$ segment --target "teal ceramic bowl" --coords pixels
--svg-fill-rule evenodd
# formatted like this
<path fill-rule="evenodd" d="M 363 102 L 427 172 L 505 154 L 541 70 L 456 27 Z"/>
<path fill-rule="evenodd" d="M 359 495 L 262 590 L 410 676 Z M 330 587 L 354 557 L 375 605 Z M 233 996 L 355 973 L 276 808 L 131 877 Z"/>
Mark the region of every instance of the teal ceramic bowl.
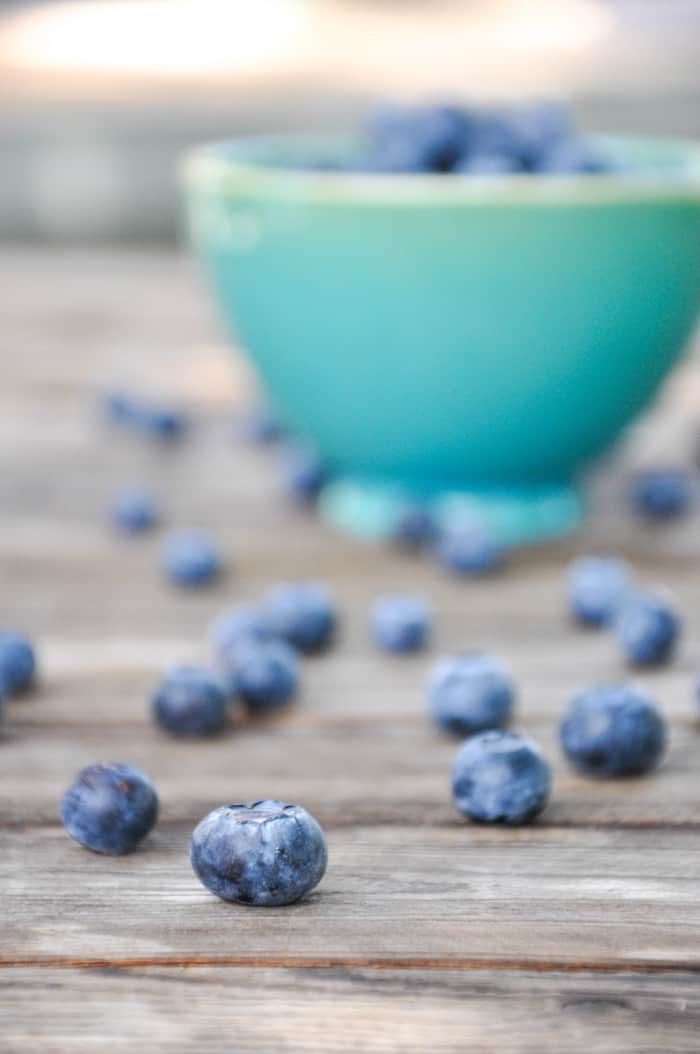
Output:
<path fill-rule="evenodd" d="M 185 174 L 191 234 L 223 313 L 291 427 L 314 443 L 335 474 L 322 499 L 322 509 L 336 524 L 367 534 L 387 534 L 403 501 L 415 498 L 432 503 L 438 517 L 478 515 L 507 542 L 542 538 L 574 527 L 582 511 L 576 486 L 581 472 L 648 403 L 685 346 L 700 302 L 700 147 L 689 143 L 609 138 L 597 143 L 621 166 L 614 175 L 470 177 L 455 175 L 358 174 L 285 168 L 309 153 L 339 155 L 354 148 L 349 139 L 279 137 L 215 144 L 188 157 Z"/>

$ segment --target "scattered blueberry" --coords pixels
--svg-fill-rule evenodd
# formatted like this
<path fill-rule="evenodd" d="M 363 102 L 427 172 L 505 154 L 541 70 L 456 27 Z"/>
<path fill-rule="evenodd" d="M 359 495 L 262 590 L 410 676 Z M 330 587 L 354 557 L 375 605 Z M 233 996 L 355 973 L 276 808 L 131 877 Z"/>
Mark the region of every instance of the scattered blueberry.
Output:
<path fill-rule="evenodd" d="M 113 524 L 120 530 L 130 533 L 136 533 L 147 530 L 157 524 L 159 517 L 157 503 L 152 493 L 144 488 L 132 487 L 119 493 L 112 505 L 110 513 Z"/>
<path fill-rule="evenodd" d="M 635 593 L 626 599 L 615 620 L 614 629 L 619 646 L 627 662 L 632 665 L 644 666 L 665 664 L 672 658 L 681 629 L 680 619 L 668 604 L 658 597 L 649 594 Z"/>
<path fill-rule="evenodd" d="M 693 498 L 693 487 L 689 474 L 681 470 L 656 470 L 639 473 L 632 483 L 630 496 L 633 508 L 642 517 L 652 521 L 665 521 L 680 517 L 689 511 Z"/>
<path fill-rule="evenodd" d="M 511 677 L 503 665 L 495 658 L 489 655 L 474 653 L 441 659 L 434 667 L 428 680 L 428 704 L 435 722 L 451 734 L 466 737 L 485 730 L 501 728 L 510 720 L 515 694 Z"/>
<path fill-rule="evenodd" d="M 131 765 L 118 763 L 98 763 L 84 768 L 63 796 L 61 804 L 61 818 L 69 834 L 82 845 L 96 852 L 108 854 L 122 854 L 133 850 L 155 825 L 158 812 L 158 800 L 155 788 L 147 776 Z"/>
<path fill-rule="evenodd" d="M 307 447 L 298 445 L 291 445 L 285 450 L 282 463 L 284 482 L 287 493 L 294 499 L 303 503 L 313 503 L 328 480 L 328 473 L 326 468 L 315 451 Z"/>
<path fill-rule="evenodd" d="M 458 574 L 476 576 L 492 573 L 501 568 L 505 562 L 506 556 L 505 550 L 493 540 L 483 530 L 472 525 L 448 527 L 439 537 L 436 543 L 435 550 L 439 562 L 447 569 Z"/>
<path fill-rule="evenodd" d="M 219 554 L 209 537 L 202 533 L 193 531 L 171 535 L 167 540 L 163 549 L 162 557 L 164 570 L 173 583 L 189 587 L 207 584 L 217 578 L 221 572 L 221 562 Z"/>
<path fill-rule="evenodd" d="M 315 819 L 302 807 L 269 800 L 248 805 L 236 804 L 222 806 L 209 813 L 194 830 L 191 845 L 191 864 L 197 876 L 206 888 L 224 900 L 255 906 L 280 906 L 295 902 L 317 885 L 325 873 L 327 862 L 327 848 L 324 833 Z"/>
<path fill-rule="evenodd" d="M 104 414 L 112 424 L 127 426 L 136 424 L 139 418 L 140 409 L 135 400 L 126 393 L 116 391 L 105 395 L 103 403 Z"/>
<path fill-rule="evenodd" d="M 392 540 L 402 547 L 409 548 L 417 548 L 433 540 L 436 533 L 436 527 L 433 518 L 425 507 L 419 504 L 408 504 L 398 514 L 392 533 Z"/>
<path fill-rule="evenodd" d="M 168 672 L 152 699 L 153 714 L 158 724 L 171 734 L 184 737 L 209 735 L 218 732 L 224 726 L 226 719 L 227 697 L 221 684 L 214 674 L 207 670 L 194 667 L 177 667 Z"/>
<path fill-rule="evenodd" d="M 220 616 L 212 627 L 211 636 L 214 653 L 217 658 L 224 656 L 233 648 L 245 642 L 257 642 L 274 640 L 275 636 L 264 613 L 260 609 L 250 606 L 242 606 Z"/>
<path fill-rule="evenodd" d="M 381 648 L 387 651 L 404 654 L 421 650 L 427 645 L 430 635 L 432 619 L 430 609 L 421 599 L 410 596 L 388 596 L 377 600 L 372 607 L 370 621 L 371 630 L 374 641 Z"/>
<path fill-rule="evenodd" d="M 284 438 L 286 434 L 286 429 L 283 423 L 272 407 L 265 403 L 260 403 L 249 411 L 242 424 L 241 433 L 242 438 L 249 443 L 262 445 L 276 442 Z"/>
<path fill-rule="evenodd" d="M 320 583 L 310 582 L 280 584 L 270 590 L 266 596 L 262 609 L 264 617 L 273 634 L 286 641 L 298 650 L 307 653 L 317 652 L 330 644 L 336 631 L 337 619 L 334 603 L 329 591 Z"/>
<path fill-rule="evenodd" d="M 561 723 L 560 736 L 563 749 L 572 765 L 585 774 L 604 777 L 619 777 L 640 775 L 652 769 L 660 759 L 666 743 L 666 727 L 664 719 L 654 702 L 643 692 L 630 684 L 596 686 L 578 695 L 569 706 Z"/>
<path fill-rule="evenodd" d="M 188 421 L 182 410 L 151 404 L 144 404 L 141 409 L 139 424 L 142 431 L 153 438 L 167 442 L 171 442 L 181 439 L 188 427 Z"/>
<path fill-rule="evenodd" d="M 571 609 L 575 619 L 582 624 L 599 627 L 610 624 L 624 600 L 630 584 L 628 569 L 624 561 L 610 557 L 589 556 L 576 558 L 570 567 L 568 578 L 569 598 Z"/>
<path fill-rule="evenodd" d="M 523 824 L 532 819 L 544 809 L 549 795 L 551 779 L 549 766 L 537 746 L 525 737 L 511 732 L 493 730 L 480 733 L 468 739 L 457 754 L 453 770 L 453 792 L 458 808 L 466 815 L 475 820 L 511 824 Z"/>
<path fill-rule="evenodd" d="M 0 695 L 17 695 L 26 691 L 32 686 L 36 671 L 36 661 L 33 647 L 27 638 L 18 633 L 10 631 L 0 631 Z"/>
<path fill-rule="evenodd" d="M 222 668 L 232 695 L 241 699 L 251 714 L 259 715 L 282 708 L 292 701 L 297 692 L 299 683 L 299 670 L 296 652 L 283 640 L 273 640 L 266 642 L 244 642 L 230 649 L 221 659 Z"/>

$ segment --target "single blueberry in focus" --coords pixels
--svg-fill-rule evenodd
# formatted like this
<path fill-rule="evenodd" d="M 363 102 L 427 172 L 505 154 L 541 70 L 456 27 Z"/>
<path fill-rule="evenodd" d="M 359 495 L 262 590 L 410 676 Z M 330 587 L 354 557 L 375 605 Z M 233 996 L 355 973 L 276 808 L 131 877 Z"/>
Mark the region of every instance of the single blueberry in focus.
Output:
<path fill-rule="evenodd" d="M 36 661 L 33 647 L 27 638 L 21 634 L 11 631 L 0 631 L 0 695 L 17 695 L 26 691 L 32 686 L 36 671 Z"/>
<path fill-rule="evenodd" d="M 432 617 L 429 606 L 417 597 L 396 595 L 379 598 L 372 606 L 370 617 L 370 626 L 373 639 L 378 646 L 387 651 L 404 654 L 422 650 L 427 644 L 430 636 Z"/>
<path fill-rule="evenodd" d="M 273 408 L 268 403 L 262 403 L 250 409 L 243 422 L 240 431 L 241 437 L 249 443 L 263 445 L 274 443 L 285 437 L 286 429 L 283 423 Z"/>
<path fill-rule="evenodd" d="M 295 902 L 317 885 L 325 873 L 327 862 L 327 848 L 324 834 L 319 824 L 304 808 L 268 799 L 248 805 L 236 804 L 221 806 L 206 815 L 193 832 L 190 855 L 192 866 L 197 876 L 206 888 L 224 900 L 255 906 L 280 906 Z"/>
<path fill-rule="evenodd" d="M 642 517 L 651 521 L 665 521 L 679 517 L 688 512 L 693 500 L 693 486 L 689 474 L 680 470 L 658 470 L 639 473 L 631 484 L 630 498 L 633 509 Z"/>
<path fill-rule="evenodd" d="M 435 722 L 451 734 L 466 737 L 485 730 L 501 728 L 509 722 L 514 702 L 515 693 L 512 680 L 506 668 L 495 658 L 489 655 L 473 653 L 441 659 L 432 669 L 428 683 L 428 706 Z"/>
<path fill-rule="evenodd" d="M 269 641 L 275 639 L 275 635 L 264 613 L 258 608 L 250 606 L 242 606 L 227 612 L 218 617 L 212 626 L 211 637 L 214 654 L 217 658 L 225 655 L 230 649 L 247 642 L 254 642 Z"/>
<path fill-rule="evenodd" d="M 313 503 L 328 480 L 328 473 L 317 453 L 308 447 L 297 445 L 289 445 L 285 451 L 282 464 L 285 489 L 292 498 L 303 503 Z"/>
<path fill-rule="evenodd" d="M 163 549 L 162 558 L 164 570 L 173 583 L 183 586 L 197 586 L 206 584 L 217 578 L 221 571 L 221 561 L 218 551 L 208 536 L 199 532 L 193 531 L 174 534 L 168 538 Z"/>
<path fill-rule="evenodd" d="M 667 663 L 672 658 L 681 630 L 680 619 L 668 604 L 661 599 L 650 594 L 636 593 L 627 597 L 615 619 L 614 630 L 618 644 L 627 662 L 632 665 L 661 665 Z"/>
<path fill-rule="evenodd" d="M 604 777 L 620 777 L 640 775 L 647 772 L 657 764 L 663 753 L 666 741 L 666 727 L 664 719 L 654 702 L 643 692 L 630 684 L 595 686 L 577 696 L 568 707 L 560 726 L 560 737 L 564 752 L 574 767 L 585 774 Z"/>
<path fill-rule="evenodd" d="M 392 530 L 392 540 L 402 547 L 409 548 L 417 548 L 433 540 L 436 533 L 436 526 L 432 516 L 424 506 L 419 504 L 408 504 L 400 510 Z"/>
<path fill-rule="evenodd" d="M 205 669 L 193 667 L 176 667 L 168 672 L 151 700 L 154 718 L 161 727 L 173 735 L 186 737 L 210 735 L 221 730 L 226 720 L 227 697 L 221 683 L 213 673 Z"/>
<path fill-rule="evenodd" d="M 259 715 L 280 709 L 290 703 L 296 695 L 299 684 L 299 667 L 295 650 L 282 640 L 266 641 L 245 641 L 230 648 L 220 659 L 222 670 L 231 694 L 241 699 L 251 714 Z"/>
<path fill-rule="evenodd" d="M 447 569 L 458 574 L 475 576 L 488 574 L 501 568 L 505 562 L 506 556 L 505 550 L 492 539 L 481 529 L 472 525 L 449 527 L 442 532 L 435 545 L 436 556 L 441 564 Z"/>
<path fill-rule="evenodd" d="M 569 566 L 568 585 L 570 607 L 575 619 L 582 624 L 599 627 L 610 624 L 623 602 L 629 588 L 630 580 L 627 565 L 621 560 L 610 557 L 591 556 L 578 558 Z"/>
<path fill-rule="evenodd" d="M 548 800 L 551 778 L 549 766 L 536 744 L 517 733 L 501 731 L 486 731 L 469 738 L 458 752 L 453 769 L 453 792 L 457 806 L 467 817 L 484 822 L 496 822 L 516 825 L 528 822 L 543 810 Z"/>
<path fill-rule="evenodd" d="M 96 852 L 108 854 L 121 854 L 131 851 L 153 829 L 158 813 L 158 799 L 154 786 L 146 775 L 131 765 L 118 763 L 98 763 L 84 768 L 63 796 L 61 804 L 61 818 L 69 834 L 82 845 Z"/>
<path fill-rule="evenodd" d="M 274 635 L 286 641 L 299 651 L 310 653 L 321 650 L 331 644 L 337 625 L 337 619 L 334 602 L 329 592 L 322 584 L 313 582 L 280 584 L 269 591 L 264 600 L 262 611 L 267 624 Z"/>
<path fill-rule="evenodd" d="M 113 524 L 119 529 L 128 533 L 137 533 L 148 529 L 156 525 L 159 517 L 157 503 L 152 493 L 144 488 L 132 487 L 119 492 L 111 507 L 110 514 Z"/>

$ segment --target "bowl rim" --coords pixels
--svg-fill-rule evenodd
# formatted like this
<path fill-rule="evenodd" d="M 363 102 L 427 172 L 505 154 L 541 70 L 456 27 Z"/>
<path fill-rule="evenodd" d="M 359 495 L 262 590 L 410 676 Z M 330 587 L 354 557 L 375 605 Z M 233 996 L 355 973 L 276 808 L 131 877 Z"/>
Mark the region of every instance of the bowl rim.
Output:
<path fill-rule="evenodd" d="M 628 201 L 700 201 L 700 142 L 690 139 L 624 135 L 597 135 L 586 138 L 607 148 L 629 147 L 685 158 L 685 168 L 667 172 L 622 170 L 611 173 L 465 175 L 457 173 L 372 173 L 285 167 L 233 155 L 230 151 L 260 149 L 289 144 L 326 145 L 348 139 L 347 133 L 288 133 L 245 135 L 206 143 L 186 151 L 180 166 L 180 178 L 187 191 L 201 191 L 228 196 L 263 194 L 276 199 L 299 199 L 325 205 L 405 206 L 410 205 L 437 207 L 493 204 L 590 205 Z"/>

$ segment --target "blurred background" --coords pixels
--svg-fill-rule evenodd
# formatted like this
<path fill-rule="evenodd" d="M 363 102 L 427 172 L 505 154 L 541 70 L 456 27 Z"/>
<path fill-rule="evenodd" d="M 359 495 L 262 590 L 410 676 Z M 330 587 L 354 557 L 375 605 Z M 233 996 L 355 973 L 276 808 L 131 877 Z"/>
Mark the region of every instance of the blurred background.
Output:
<path fill-rule="evenodd" d="M 43 0 L 1 0 L 0 13 L 0 237 L 17 240 L 81 242 L 174 240 L 178 232 L 177 159 L 192 142 L 269 129 L 349 125 L 377 98 L 461 98 L 478 102 L 557 96 L 569 100 L 584 128 L 700 137 L 700 0 Z"/>

